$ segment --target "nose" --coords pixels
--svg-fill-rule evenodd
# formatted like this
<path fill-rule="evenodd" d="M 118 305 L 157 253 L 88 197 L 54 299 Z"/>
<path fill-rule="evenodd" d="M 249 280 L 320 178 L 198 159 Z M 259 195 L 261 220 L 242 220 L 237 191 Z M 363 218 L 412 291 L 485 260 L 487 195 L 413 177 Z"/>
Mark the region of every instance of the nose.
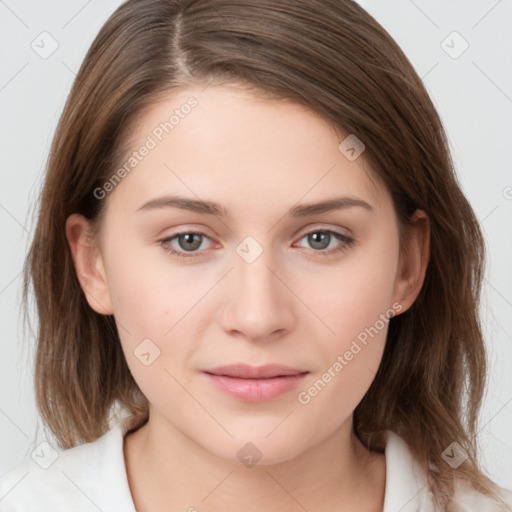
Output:
<path fill-rule="evenodd" d="M 229 274 L 225 291 L 225 300 L 222 313 L 222 328 L 231 335 L 236 335 L 255 341 L 273 340 L 291 330 L 296 317 L 294 309 L 299 301 L 295 297 L 286 278 L 286 272 L 281 272 L 270 250 L 263 250 L 254 261 L 235 254 L 233 270 Z"/>

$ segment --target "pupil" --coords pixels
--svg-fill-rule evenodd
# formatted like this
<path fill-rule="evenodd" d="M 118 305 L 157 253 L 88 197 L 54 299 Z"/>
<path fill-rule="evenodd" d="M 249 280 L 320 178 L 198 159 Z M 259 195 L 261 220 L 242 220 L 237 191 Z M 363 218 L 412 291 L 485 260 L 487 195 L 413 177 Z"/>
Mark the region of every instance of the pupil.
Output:
<path fill-rule="evenodd" d="M 311 235 L 310 234 L 311 241 L 312 239 L 311 245 L 316 248 L 323 249 L 327 247 L 328 245 L 330 234 L 328 233 L 322 232 L 318 232 Z M 327 240 L 327 245 L 325 244 L 325 240 Z"/>
<path fill-rule="evenodd" d="M 197 249 L 200 245 L 201 244 L 200 240 L 195 242 L 195 244 L 193 241 L 195 236 L 200 237 L 196 234 L 186 234 L 181 236 L 183 237 L 185 241 L 185 247 L 181 247 L 185 250 L 193 250 Z M 186 245 L 188 244 L 192 244 L 192 247 L 187 247 Z"/>

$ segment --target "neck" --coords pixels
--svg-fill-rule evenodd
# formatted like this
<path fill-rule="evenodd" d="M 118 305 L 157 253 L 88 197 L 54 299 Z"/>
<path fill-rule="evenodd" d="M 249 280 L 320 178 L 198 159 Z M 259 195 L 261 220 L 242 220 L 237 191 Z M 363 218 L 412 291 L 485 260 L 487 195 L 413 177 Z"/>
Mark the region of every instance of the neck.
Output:
<path fill-rule="evenodd" d="M 385 484 L 385 455 L 371 453 L 362 445 L 353 432 L 351 418 L 323 441 L 278 464 L 246 466 L 217 456 L 196 443 L 158 415 L 152 414 L 147 424 L 125 437 L 124 448 L 128 479 L 135 507 L 139 511 L 173 510 L 223 512 L 244 510 L 248 512 L 264 510 L 269 512 L 302 508 L 306 510 L 325 511 L 329 510 L 344 511 L 362 510 L 370 512 L 382 510 Z"/>

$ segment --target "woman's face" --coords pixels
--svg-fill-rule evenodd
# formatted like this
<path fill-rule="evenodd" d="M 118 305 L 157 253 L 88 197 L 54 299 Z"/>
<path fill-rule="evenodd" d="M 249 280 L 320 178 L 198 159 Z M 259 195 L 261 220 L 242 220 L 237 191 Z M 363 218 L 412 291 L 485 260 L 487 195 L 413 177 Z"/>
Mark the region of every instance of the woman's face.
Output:
<path fill-rule="evenodd" d="M 298 455 L 350 424 L 353 411 L 373 380 L 382 357 L 390 314 L 408 309 L 402 299 L 406 285 L 400 271 L 398 227 L 390 195 L 377 178 L 370 179 L 361 146 L 351 138 L 339 147 L 348 134 L 339 138 L 331 127 L 310 111 L 293 104 L 259 99 L 235 87 L 213 86 L 176 90 L 141 116 L 133 138 L 133 159 L 101 190 L 110 190 L 105 199 L 98 188 L 94 194 L 109 205 L 101 233 L 101 253 L 96 261 L 97 279 L 83 285 L 90 305 L 99 313 L 114 313 L 128 367 L 151 405 L 151 420 L 176 430 L 218 457 L 237 462 L 241 446 L 261 452 L 260 464 L 278 463 Z M 205 372 L 221 366 L 241 364 L 253 366 L 285 365 L 303 376 L 260 379 L 213 377 Z M 338 200 L 337 208 L 305 206 Z"/>

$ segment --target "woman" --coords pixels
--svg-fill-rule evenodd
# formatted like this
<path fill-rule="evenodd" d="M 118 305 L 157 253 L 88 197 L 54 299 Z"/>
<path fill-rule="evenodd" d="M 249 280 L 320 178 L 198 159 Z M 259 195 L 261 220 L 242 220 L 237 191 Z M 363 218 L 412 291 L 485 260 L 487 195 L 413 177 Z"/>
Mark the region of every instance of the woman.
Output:
<path fill-rule="evenodd" d="M 39 329 L 35 379 L 38 410 L 64 452 L 46 445 L 0 480 L 1 510 L 225 510 L 456 511 L 511 510 L 512 494 L 491 482 L 479 467 L 474 436 L 486 373 L 484 342 L 477 314 L 485 248 L 476 217 L 458 185 L 440 118 L 413 67 L 385 30 L 356 3 L 349 1 L 182 1 L 129 0 L 110 17 L 91 46 L 70 93 L 52 145 L 35 236 L 26 263 L 25 294 L 31 281 L 37 298 Z"/>

